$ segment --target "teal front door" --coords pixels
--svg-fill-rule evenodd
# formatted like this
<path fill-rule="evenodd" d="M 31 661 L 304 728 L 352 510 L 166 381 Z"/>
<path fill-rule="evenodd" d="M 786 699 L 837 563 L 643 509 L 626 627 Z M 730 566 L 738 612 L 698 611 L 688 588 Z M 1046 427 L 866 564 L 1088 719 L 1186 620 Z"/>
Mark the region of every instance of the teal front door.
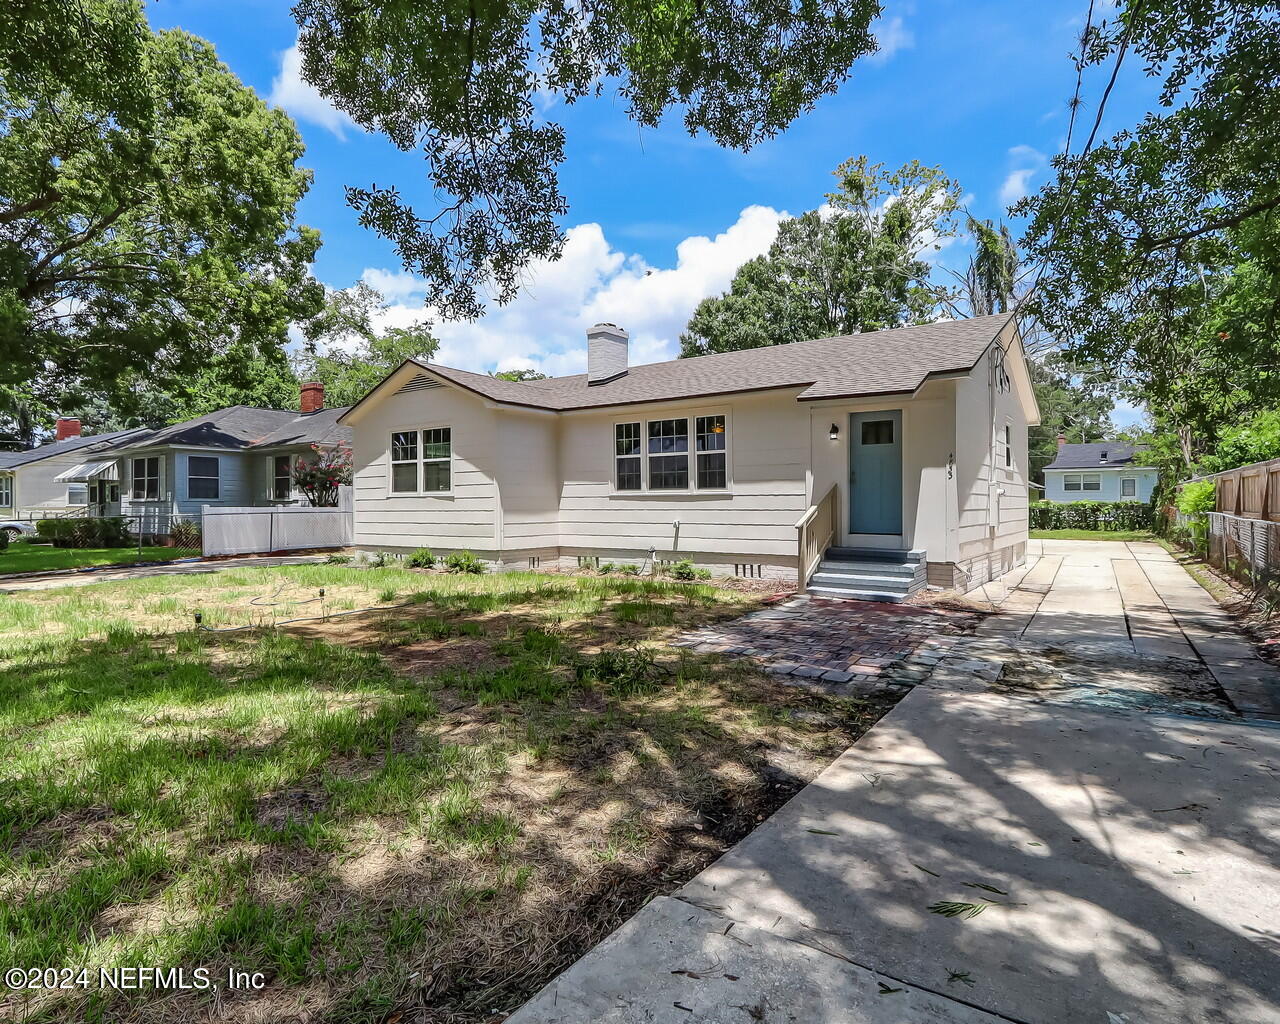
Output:
<path fill-rule="evenodd" d="M 850 444 L 849 485 L 850 533 L 901 535 L 902 531 L 902 471 L 901 410 L 855 414 L 850 414 Z"/>

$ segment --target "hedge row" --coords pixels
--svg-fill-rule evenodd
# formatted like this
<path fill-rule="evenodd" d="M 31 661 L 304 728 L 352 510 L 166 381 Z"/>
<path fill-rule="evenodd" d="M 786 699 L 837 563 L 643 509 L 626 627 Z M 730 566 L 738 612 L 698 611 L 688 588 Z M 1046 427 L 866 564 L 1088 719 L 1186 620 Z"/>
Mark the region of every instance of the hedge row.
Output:
<path fill-rule="evenodd" d="M 1083 501 L 1062 503 L 1047 501 L 1039 501 L 1030 503 L 1030 529 L 1037 530 L 1073 529 L 1104 530 L 1148 530 L 1153 528 L 1154 518 L 1152 505 L 1140 502 Z"/>
<path fill-rule="evenodd" d="M 37 524 L 37 537 L 50 542 L 56 547 L 73 548 L 128 547 L 134 542 L 122 517 L 102 518 L 65 518 L 40 520 Z"/>

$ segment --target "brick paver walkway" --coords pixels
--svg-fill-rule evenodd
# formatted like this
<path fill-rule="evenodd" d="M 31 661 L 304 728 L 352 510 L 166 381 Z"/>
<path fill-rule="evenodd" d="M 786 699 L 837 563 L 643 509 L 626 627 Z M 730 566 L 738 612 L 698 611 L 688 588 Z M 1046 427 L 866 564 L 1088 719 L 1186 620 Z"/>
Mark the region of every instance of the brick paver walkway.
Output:
<path fill-rule="evenodd" d="M 934 665 L 944 657 L 959 636 L 972 630 L 979 618 L 972 614 L 877 603 L 801 598 L 728 622 L 686 633 L 672 643 L 699 653 L 717 653 L 758 659 L 768 671 L 837 692 L 910 686 L 926 677 Z"/>

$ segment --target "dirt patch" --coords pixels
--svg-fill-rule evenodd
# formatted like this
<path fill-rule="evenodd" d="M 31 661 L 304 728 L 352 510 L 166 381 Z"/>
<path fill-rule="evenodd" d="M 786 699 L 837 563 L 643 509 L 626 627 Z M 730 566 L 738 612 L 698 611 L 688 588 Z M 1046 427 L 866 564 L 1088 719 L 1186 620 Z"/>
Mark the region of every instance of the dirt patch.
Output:
<path fill-rule="evenodd" d="M 998 691 L 1051 701 L 1133 711 L 1182 714 L 1220 718 L 1236 718 L 1224 694 L 1203 663 L 1187 660 L 1112 653 L 1104 657 L 1082 657 L 1080 653 L 1052 647 L 1039 647 L 1023 643 L 1012 649 L 1005 657 L 1003 671 L 991 687 Z"/>

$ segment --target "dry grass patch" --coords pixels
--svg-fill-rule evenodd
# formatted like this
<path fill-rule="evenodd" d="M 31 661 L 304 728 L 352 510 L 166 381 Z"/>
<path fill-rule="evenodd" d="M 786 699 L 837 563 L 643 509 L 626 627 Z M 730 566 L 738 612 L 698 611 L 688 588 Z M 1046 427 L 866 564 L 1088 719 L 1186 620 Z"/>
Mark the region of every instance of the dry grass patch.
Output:
<path fill-rule="evenodd" d="M 294 567 L 234 571 L 193 586 L 183 577 L 102 586 L 89 607 L 80 590 L 25 595 L 0 645 L 0 961 L 17 966 L 145 965 L 264 971 L 262 991 L 8 993 L 0 1012 L 29 1020 L 182 1021 L 484 1021 L 512 1008 L 653 896 L 679 885 L 768 815 L 876 720 L 886 705 L 828 699 L 776 683 L 741 664 L 673 652 L 664 642 L 681 629 L 753 607 L 752 595 L 650 580 L 513 576 L 458 579 L 382 570 Z M 195 604 L 232 625 L 268 600 L 301 602 L 320 587 L 358 602 L 395 588 L 400 606 L 290 626 L 221 633 L 191 632 L 182 611 Z"/>

